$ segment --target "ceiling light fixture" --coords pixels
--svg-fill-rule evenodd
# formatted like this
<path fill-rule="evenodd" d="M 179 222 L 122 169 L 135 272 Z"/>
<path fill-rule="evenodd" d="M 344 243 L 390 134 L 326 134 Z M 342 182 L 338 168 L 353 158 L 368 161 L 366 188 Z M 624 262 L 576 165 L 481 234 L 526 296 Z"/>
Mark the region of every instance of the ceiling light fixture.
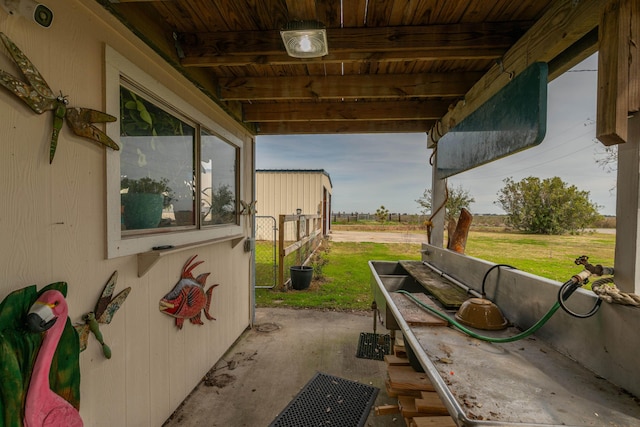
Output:
<path fill-rule="evenodd" d="M 285 28 L 282 29 L 280 33 L 289 56 L 297 58 L 314 58 L 324 56 L 328 54 L 328 46 L 325 26 L 320 21 L 293 21 L 286 24 Z"/>

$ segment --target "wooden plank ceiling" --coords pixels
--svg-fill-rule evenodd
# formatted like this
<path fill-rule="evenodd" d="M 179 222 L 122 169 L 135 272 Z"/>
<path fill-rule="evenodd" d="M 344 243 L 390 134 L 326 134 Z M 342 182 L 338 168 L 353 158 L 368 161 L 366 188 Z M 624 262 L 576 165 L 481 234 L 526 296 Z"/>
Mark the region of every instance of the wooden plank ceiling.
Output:
<path fill-rule="evenodd" d="M 355 133 L 364 132 L 426 132 L 479 81 L 550 7 L 552 0 L 211 0 L 120 1 L 97 0 L 123 21 L 140 37 L 197 84 L 255 134 Z M 322 58 L 303 60 L 287 56 L 278 31 L 287 23 L 294 20 L 320 20 L 327 28 L 329 54 Z"/>

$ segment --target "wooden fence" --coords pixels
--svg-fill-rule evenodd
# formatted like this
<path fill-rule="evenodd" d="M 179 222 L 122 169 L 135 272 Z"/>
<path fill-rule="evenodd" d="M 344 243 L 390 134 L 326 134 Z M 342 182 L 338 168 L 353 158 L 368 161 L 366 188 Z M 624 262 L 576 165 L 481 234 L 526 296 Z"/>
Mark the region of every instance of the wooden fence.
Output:
<path fill-rule="evenodd" d="M 285 285 L 290 281 L 290 272 L 289 267 L 296 265 L 305 265 L 322 241 L 322 219 L 321 215 L 280 215 L 278 229 L 278 246 L 279 250 L 278 265 L 278 284 L 280 288 L 285 289 Z"/>

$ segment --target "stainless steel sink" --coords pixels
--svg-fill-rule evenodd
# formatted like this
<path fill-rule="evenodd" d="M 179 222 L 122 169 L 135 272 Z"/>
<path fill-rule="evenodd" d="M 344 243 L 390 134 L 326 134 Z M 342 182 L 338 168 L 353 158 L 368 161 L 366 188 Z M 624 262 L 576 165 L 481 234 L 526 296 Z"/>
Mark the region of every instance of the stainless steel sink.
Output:
<path fill-rule="evenodd" d="M 372 272 L 370 284 L 372 293 L 378 309 L 381 314 L 381 321 L 386 328 L 390 330 L 399 330 L 400 328 L 395 318 L 387 305 L 386 299 L 381 290 L 382 287 L 389 293 L 401 290 L 413 293 L 421 293 L 425 292 L 425 288 L 411 276 L 407 272 L 398 262 L 384 261 L 369 261 L 370 267 Z"/>

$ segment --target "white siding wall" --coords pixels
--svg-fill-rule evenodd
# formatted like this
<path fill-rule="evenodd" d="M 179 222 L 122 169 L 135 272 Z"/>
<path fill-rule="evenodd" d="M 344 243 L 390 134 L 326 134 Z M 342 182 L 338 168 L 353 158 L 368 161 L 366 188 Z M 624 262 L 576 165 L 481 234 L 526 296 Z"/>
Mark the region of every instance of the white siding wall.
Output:
<path fill-rule="evenodd" d="M 110 325 L 103 326 L 102 331 L 113 352 L 112 360 L 104 359 L 94 338 L 90 337 L 88 349 L 81 354 L 81 413 L 86 426 L 160 426 L 250 323 L 250 258 L 241 244 L 233 247 L 230 241 L 164 256 L 146 275 L 138 279 L 136 255 L 106 260 L 105 150 L 94 142 L 73 135 L 66 125 L 62 130 L 54 163 L 49 166 L 48 153 L 53 112 L 37 115 L 4 88 L 0 88 L 0 194 L 5 208 L 0 217 L 0 234 L 3 244 L 0 250 L 0 300 L 13 291 L 35 283 L 40 288 L 54 281 L 67 281 L 71 321 L 77 323 L 87 311 L 92 310 L 106 281 L 115 269 L 120 273 L 116 291 L 130 285 L 133 291 Z M 251 200 L 253 139 L 177 73 L 165 66 L 154 53 L 134 40 L 128 31 L 91 0 L 48 0 L 47 5 L 56 13 L 52 28 L 43 29 L 23 18 L 9 16 L 0 9 L 0 30 L 9 36 L 35 64 L 53 90 L 69 96 L 71 105 L 104 110 L 104 44 L 108 44 L 245 142 L 242 200 Z M 199 327 L 186 322 L 181 332 L 175 328 L 173 319 L 159 312 L 157 303 L 175 284 L 185 261 L 194 253 L 204 262 L 195 273 L 212 272 L 206 285 L 220 284 L 214 291 L 211 312 L 218 319 Z M 2 50 L 0 68 L 17 76 L 20 72 Z M 242 217 L 245 235 L 250 235 L 250 218 Z"/>

